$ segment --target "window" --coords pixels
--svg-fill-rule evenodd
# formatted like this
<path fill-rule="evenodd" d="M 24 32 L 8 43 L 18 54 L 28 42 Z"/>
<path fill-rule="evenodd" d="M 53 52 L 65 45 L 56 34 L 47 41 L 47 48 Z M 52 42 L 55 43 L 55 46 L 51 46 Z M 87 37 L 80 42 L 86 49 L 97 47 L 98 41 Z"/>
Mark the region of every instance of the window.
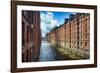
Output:
<path fill-rule="evenodd" d="M 85 21 L 87 25 L 87 17 L 85 20 Z"/>
<path fill-rule="evenodd" d="M 27 35 L 26 33 L 27 37 L 27 43 L 29 43 L 29 27 L 27 25 L 27 30 L 26 28 L 27 31 Z"/>
<path fill-rule="evenodd" d="M 87 42 L 85 42 L 85 46 L 87 46 Z"/>
<path fill-rule="evenodd" d="M 23 21 L 22 23 L 22 46 L 26 45 L 25 44 L 24 36 L 25 30 L 25 25 Z"/>

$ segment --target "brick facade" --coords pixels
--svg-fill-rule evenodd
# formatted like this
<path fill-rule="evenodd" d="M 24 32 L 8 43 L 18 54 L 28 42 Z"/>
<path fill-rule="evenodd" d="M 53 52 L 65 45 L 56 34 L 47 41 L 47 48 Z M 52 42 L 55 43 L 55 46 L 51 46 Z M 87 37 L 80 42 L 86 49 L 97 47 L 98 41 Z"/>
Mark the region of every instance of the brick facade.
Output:
<path fill-rule="evenodd" d="M 22 62 L 26 62 L 37 61 L 38 59 L 40 47 L 41 43 L 40 45 L 41 41 L 41 37 L 40 26 L 40 12 L 38 11 L 22 11 Z"/>
<path fill-rule="evenodd" d="M 90 45 L 89 47 L 90 43 L 90 15 L 87 13 L 78 13 L 75 15 L 70 15 L 69 19 L 65 19 L 65 23 L 62 25 L 58 27 L 54 30 L 51 30 L 53 31 L 47 34 L 48 40 L 52 42 L 61 46 L 65 48 L 75 49 L 78 50 L 76 49 L 83 51 L 89 51 Z M 55 36 L 56 34 L 56 38 Z M 58 42 L 55 42 L 56 41 Z"/>

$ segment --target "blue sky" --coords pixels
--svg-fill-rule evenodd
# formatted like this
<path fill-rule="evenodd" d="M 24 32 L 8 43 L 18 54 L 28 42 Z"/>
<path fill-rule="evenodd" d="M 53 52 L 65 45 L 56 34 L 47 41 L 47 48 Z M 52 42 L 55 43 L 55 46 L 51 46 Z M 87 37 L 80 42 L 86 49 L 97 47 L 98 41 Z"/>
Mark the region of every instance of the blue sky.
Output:
<path fill-rule="evenodd" d="M 53 12 L 41 11 L 40 14 L 41 22 L 39 23 L 41 23 L 42 37 L 45 37 L 45 34 L 49 32 L 50 32 L 50 30 L 56 26 L 59 26 L 63 24 L 65 19 L 65 18 L 69 18 L 70 13 L 71 14 L 75 14 L 76 13 L 68 12 Z"/>

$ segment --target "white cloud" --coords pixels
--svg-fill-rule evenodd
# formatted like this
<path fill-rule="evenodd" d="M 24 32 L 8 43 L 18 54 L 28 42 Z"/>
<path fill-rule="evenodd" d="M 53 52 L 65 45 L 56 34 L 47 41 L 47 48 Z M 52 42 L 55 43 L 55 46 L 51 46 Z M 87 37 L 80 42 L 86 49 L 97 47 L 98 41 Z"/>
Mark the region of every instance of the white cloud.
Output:
<path fill-rule="evenodd" d="M 42 36 L 44 37 L 46 33 L 50 32 L 50 30 L 59 24 L 57 20 L 53 18 L 55 17 L 54 16 L 52 12 L 45 12 L 47 13 L 42 13 L 40 14 L 41 20 L 41 24 Z"/>

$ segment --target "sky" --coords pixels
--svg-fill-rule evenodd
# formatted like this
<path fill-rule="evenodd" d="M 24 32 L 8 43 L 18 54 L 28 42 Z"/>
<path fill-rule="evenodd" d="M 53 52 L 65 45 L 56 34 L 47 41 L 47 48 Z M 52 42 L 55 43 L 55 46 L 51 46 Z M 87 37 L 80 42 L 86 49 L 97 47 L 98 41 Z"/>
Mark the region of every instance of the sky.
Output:
<path fill-rule="evenodd" d="M 51 12 L 45 11 L 41 11 L 40 14 L 41 23 L 40 21 L 41 25 L 42 35 L 42 37 L 46 37 L 45 36 L 49 31 L 50 33 L 50 30 L 56 26 L 59 26 L 63 24 L 65 19 L 65 18 L 69 18 L 70 13 L 71 14 L 75 14 L 76 13 L 68 12 Z"/>

